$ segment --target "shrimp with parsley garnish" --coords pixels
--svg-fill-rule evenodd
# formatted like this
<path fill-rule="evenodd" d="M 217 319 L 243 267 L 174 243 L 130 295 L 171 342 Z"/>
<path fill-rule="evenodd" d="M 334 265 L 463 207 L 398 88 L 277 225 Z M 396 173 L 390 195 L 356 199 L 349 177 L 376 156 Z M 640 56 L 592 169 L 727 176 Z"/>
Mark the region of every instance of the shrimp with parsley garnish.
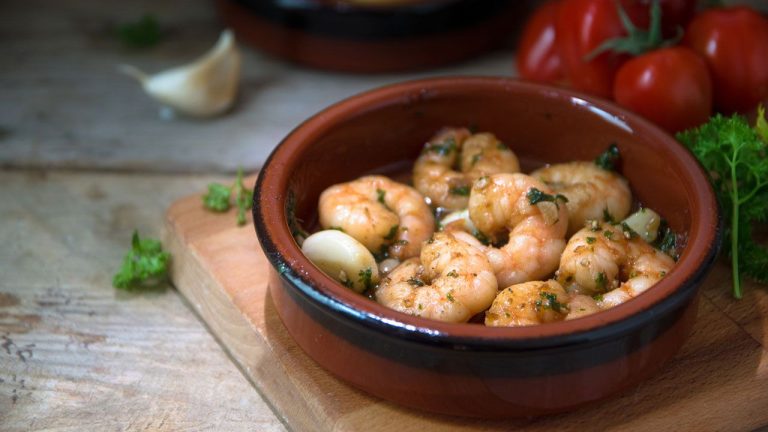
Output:
<path fill-rule="evenodd" d="M 392 309 L 412 315 L 448 322 L 466 322 L 474 315 L 488 308 L 496 297 L 498 285 L 490 264 L 484 253 L 474 246 L 465 242 L 448 232 L 438 232 L 424 244 L 419 258 L 412 258 L 405 261 L 383 278 L 375 291 L 375 297 L 378 302 Z"/>
<path fill-rule="evenodd" d="M 520 170 L 517 156 L 491 133 L 480 133 L 472 134 L 469 130 L 462 128 L 449 128 L 441 131 L 427 143 L 414 165 L 413 178 L 415 188 L 429 199 L 433 207 L 449 210 L 466 209 L 471 186 L 473 181 L 483 176 L 498 173 L 512 173 Z"/>
<path fill-rule="evenodd" d="M 568 304 L 569 296 L 560 284 L 552 279 L 547 281 L 532 281 L 510 286 L 502 290 L 495 299 L 490 308 L 486 313 L 485 322 L 486 326 L 526 326 L 564 320 L 568 315 L 570 310 Z"/>
<path fill-rule="evenodd" d="M 320 225 L 326 229 L 338 229 L 353 237 L 374 254 L 385 254 L 400 260 L 418 255 L 423 242 L 433 234 L 435 222 L 432 212 L 421 194 L 411 187 L 394 181 L 384 176 L 365 176 L 353 181 L 332 186 L 322 193 L 319 200 L 319 213 Z"/>
<path fill-rule="evenodd" d="M 618 157 L 617 148 L 613 146 L 594 162 L 573 162 L 550 165 L 533 172 L 530 175 L 544 182 L 556 192 L 566 197 L 569 217 L 569 235 L 574 233 L 583 227 L 588 220 L 621 220 L 628 215 L 632 202 L 632 197 L 627 181 L 613 170 L 613 160 L 610 156 Z"/>
<path fill-rule="evenodd" d="M 571 237 L 562 255 L 556 278 L 570 293 L 594 295 L 600 308 L 609 308 L 638 295 L 663 278 L 674 267 L 674 259 L 653 247 L 624 224 L 613 224 L 594 221 Z"/>
<path fill-rule="evenodd" d="M 557 269 L 561 254 L 565 246 L 565 235 L 568 223 L 568 216 L 563 197 L 555 196 L 545 184 L 534 178 L 523 174 L 497 174 L 480 178 L 474 183 L 469 200 L 469 215 L 478 232 L 492 243 L 505 243 L 500 247 L 487 246 L 485 250 L 501 287 L 547 277 Z"/>

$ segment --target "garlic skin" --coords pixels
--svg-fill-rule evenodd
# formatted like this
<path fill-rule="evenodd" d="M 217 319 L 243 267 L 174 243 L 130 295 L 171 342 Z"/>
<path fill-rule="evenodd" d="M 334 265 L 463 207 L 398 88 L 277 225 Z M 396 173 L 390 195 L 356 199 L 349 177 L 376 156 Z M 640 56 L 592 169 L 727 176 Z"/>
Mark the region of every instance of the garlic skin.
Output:
<path fill-rule="evenodd" d="M 222 113 L 232 106 L 236 98 L 240 74 L 241 57 L 231 30 L 225 30 L 221 34 L 216 44 L 210 51 L 191 63 L 160 72 L 154 75 L 148 75 L 131 65 L 122 65 L 119 70 L 139 80 L 146 93 L 163 104 L 185 115 L 196 117 L 211 117 Z"/>

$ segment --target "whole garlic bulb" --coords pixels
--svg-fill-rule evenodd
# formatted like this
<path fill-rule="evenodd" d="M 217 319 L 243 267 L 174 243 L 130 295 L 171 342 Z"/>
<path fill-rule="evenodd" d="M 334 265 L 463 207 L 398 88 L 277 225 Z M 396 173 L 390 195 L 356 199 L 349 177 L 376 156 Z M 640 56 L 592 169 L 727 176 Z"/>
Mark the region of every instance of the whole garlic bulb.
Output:
<path fill-rule="evenodd" d="M 229 109 L 235 101 L 239 82 L 241 59 L 232 30 L 225 30 L 221 34 L 215 46 L 208 52 L 193 62 L 152 75 L 148 75 L 135 67 L 128 65 L 122 65 L 119 70 L 139 80 L 146 93 L 163 104 L 181 113 L 196 117 L 208 117 L 217 115 Z"/>

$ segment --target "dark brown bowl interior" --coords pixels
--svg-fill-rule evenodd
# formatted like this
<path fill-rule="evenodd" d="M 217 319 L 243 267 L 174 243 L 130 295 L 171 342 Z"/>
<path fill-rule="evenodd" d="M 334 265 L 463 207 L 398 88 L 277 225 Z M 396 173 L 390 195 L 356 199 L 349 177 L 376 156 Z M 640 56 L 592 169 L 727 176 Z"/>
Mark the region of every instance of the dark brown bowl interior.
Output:
<path fill-rule="evenodd" d="M 616 323 L 629 316 L 649 308 L 691 280 L 699 279 L 712 258 L 718 233 L 717 205 L 705 175 L 692 155 L 671 137 L 656 127 L 610 103 L 565 90 L 506 79 L 465 77 L 416 81 L 382 88 L 351 98 L 325 110 L 301 125 L 279 145 L 262 171 L 257 200 L 265 226 L 260 236 L 269 236 L 279 254 L 298 275 L 319 294 L 344 307 L 414 328 L 416 333 L 436 334 L 440 337 L 466 338 L 494 343 L 578 333 Z M 304 257 L 291 235 L 287 211 L 309 226 L 315 221 L 318 195 L 328 186 L 374 172 L 401 172 L 415 160 L 423 144 L 435 131 L 444 126 L 471 126 L 483 131 L 491 131 L 512 148 L 527 166 L 576 160 L 591 160 L 611 144 L 617 144 L 622 154 L 621 172 L 629 179 L 635 197 L 646 206 L 657 210 L 676 231 L 686 236 L 687 244 L 675 269 L 652 289 L 625 304 L 589 317 L 539 326 L 512 328 L 489 328 L 479 325 L 442 323 L 397 313 L 346 289 L 322 273 Z"/>

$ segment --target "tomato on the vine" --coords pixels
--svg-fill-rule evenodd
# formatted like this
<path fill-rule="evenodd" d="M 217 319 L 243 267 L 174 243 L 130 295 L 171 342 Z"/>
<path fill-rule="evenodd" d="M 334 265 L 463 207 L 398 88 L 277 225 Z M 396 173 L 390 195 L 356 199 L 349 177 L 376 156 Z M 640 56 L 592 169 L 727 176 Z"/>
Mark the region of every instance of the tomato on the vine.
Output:
<path fill-rule="evenodd" d="M 566 76 L 574 88 L 605 97 L 610 97 L 615 73 L 623 62 L 630 58 L 629 53 L 636 55 L 648 49 L 647 41 L 653 44 L 660 43 L 662 35 L 670 36 L 675 34 L 691 17 L 695 10 L 696 0 L 562 0 L 559 8 L 556 26 L 557 43 Z M 658 35 L 658 40 L 649 37 L 654 5 L 659 8 L 656 14 L 661 30 Z M 608 47 L 603 46 L 607 41 L 627 38 L 634 40 L 628 43 L 624 42 Z M 629 22 L 623 22 L 620 11 L 624 11 Z M 597 55 L 594 52 L 600 48 L 604 48 Z"/>
<path fill-rule="evenodd" d="M 611 96 L 615 72 L 629 57 L 624 54 L 617 54 L 609 50 L 601 53 L 593 58 L 587 58 L 607 40 L 626 36 L 628 32 L 621 20 L 617 6 L 620 2 L 633 23 L 638 23 L 642 21 L 640 12 L 647 14 L 647 8 L 643 12 L 636 1 L 624 0 L 619 2 L 612 0 L 563 0 L 559 8 L 556 25 L 557 43 L 566 77 L 574 88 L 607 98 Z"/>
<path fill-rule="evenodd" d="M 733 7 L 729 8 L 714 8 L 697 15 L 688 25 L 683 43 L 704 57 L 712 73 L 715 105 L 719 110 L 728 113 L 735 111 L 747 111 L 755 108 L 758 103 L 768 97 L 768 20 L 752 9 L 745 7 Z"/>
<path fill-rule="evenodd" d="M 522 32 L 516 55 L 516 62 L 518 71 L 521 77 L 532 80 L 544 82 L 553 82 L 561 80 L 564 76 L 560 55 L 556 46 L 556 37 L 555 24 L 560 0 L 553 0 L 539 7 L 529 19 Z"/>
<path fill-rule="evenodd" d="M 705 123 L 711 114 L 712 108 L 712 83 L 704 60 L 688 48 L 678 46 L 652 51 L 634 58 L 623 64 L 616 74 L 613 91 L 615 101 L 641 115 L 667 130 L 674 133 Z"/>
<path fill-rule="evenodd" d="M 694 15 L 696 8 L 697 0 L 658 0 L 661 8 L 662 14 L 661 24 L 664 35 L 668 37 L 676 35 L 678 31 L 684 29 Z M 646 19 L 648 15 L 640 15 L 640 20 L 637 24 L 641 27 L 645 28 L 649 26 L 651 22 Z M 641 5 L 646 9 L 651 7 L 653 0 L 638 0 Z"/>

